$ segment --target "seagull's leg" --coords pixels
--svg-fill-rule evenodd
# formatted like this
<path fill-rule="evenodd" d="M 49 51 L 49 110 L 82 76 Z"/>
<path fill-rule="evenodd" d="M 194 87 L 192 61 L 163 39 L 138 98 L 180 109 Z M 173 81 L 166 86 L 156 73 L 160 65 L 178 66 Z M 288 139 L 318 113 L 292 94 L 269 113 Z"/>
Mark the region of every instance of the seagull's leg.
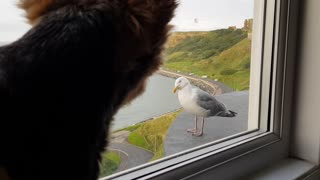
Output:
<path fill-rule="evenodd" d="M 204 115 L 202 118 L 202 124 L 201 131 L 199 132 L 196 131 L 196 132 L 191 135 L 198 136 L 202 136 L 203 135 L 204 121 Z"/>
<path fill-rule="evenodd" d="M 191 129 L 187 129 L 187 132 L 193 133 L 197 132 L 198 128 L 197 129 L 197 124 L 198 118 L 197 120 L 197 115 L 195 115 L 195 128 Z"/>

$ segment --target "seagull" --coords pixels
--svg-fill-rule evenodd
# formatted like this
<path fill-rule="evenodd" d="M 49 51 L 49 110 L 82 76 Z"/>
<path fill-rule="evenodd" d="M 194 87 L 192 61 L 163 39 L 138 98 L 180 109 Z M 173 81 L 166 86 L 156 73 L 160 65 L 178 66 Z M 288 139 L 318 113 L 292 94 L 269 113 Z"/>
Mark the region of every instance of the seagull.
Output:
<path fill-rule="evenodd" d="M 224 117 L 235 117 L 237 113 L 227 109 L 225 105 L 217 100 L 216 98 L 204 91 L 196 87 L 192 87 L 188 79 L 184 77 L 179 77 L 175 82 L 175 86 L 173 90 L 173 94 L 174 93 L 178 92 L 178 98 L 182 107 L 186 110 L 185 111 L 195 115 L 195 127 L 191 129 L 187 129 L 187 132 L 191 133 L 195 136 L 203 136 L 204 121 L 205 117 L 217 116 Z M 202 117 L 202 125 L 199 131 L 197 124 L 198 116 Z"/>

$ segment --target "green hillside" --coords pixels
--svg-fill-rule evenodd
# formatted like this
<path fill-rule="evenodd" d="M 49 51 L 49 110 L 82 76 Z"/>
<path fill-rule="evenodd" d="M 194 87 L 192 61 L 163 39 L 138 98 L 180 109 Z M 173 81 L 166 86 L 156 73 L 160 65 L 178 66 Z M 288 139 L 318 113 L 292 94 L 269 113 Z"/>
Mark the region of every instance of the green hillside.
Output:
<path fill-rule="evenodd" d="M 173 70 L 178 70 L 184 72 L 193 73 L 197 75 L 205 75 L 212 79 L 217 79 L 236 90 L 245 90 L 249 88 L 250 68 L 251 41 L 247 38 L 247 32 L 240 30 L 230 30 L 224 29 L 209 32 L 200 36 L 194 36 L 186 38 L 175 46 L 167 49 L 166 54 L 166 60 L 164 67 Z M 169 38 L 175 38 L 174 36 Z"/>
<path fill-rule="evenodd" d="M 222 30 L 217 30 L 209 32 L 206 34 L 198 35 L 189 37 L 184 39 L 179 43 L 176 46 L 167 48 L 166 53 L 168 61 L 195 61 L 208 58 L 217 55 L 223 51 L 231 47 L 247 36 L 245 31 L 240 30 L 236 30 L 220 29 Z"/>
<path fill-rule="evenodd" d="M 204 31 L 200 32 L 193 31 L 195 32 L 173 32 L 168 40 L 168 42 L 166 44 L 166 48 L 170 48 L 174 47 L 179 44 L 184 40 L 187 38 L 189 38 L 195 36 L 204 36 L 208 34 L 209 32 Z"/>

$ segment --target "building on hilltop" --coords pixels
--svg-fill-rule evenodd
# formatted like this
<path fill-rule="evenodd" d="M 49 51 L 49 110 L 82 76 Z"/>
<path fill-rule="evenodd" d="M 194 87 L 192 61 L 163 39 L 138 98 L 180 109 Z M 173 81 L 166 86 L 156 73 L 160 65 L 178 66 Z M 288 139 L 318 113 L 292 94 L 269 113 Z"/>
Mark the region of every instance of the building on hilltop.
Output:
<path fill-rule="evenodd" d="M 253 23 L 253 19 L 245 19 L 243 28 L 242 29 L 246 31 L 247 31 L 248 35 L 248 37 L 251 41 L 252 37 L 252 33 Z"/>
<path fill-rule="evenodd" d="M 243 29 L 249 32 L 252 32 L 253 20 L 254 19 L 245 19 Z"/>
<path fill-rule="evenodd" d="M 238 28 L 235 26 L 229 26 L 228 29 L 231 30 L 236 30 Z"/>

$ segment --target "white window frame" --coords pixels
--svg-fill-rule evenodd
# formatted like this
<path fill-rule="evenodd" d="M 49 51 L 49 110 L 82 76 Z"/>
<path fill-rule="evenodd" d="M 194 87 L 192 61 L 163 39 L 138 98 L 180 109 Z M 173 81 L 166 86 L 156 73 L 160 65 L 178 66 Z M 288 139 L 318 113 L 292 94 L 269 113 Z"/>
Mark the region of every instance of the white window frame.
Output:
<path fill-rule="evenodd" d="M 252 55 L 252 59 L 262 59 L 261 63 L 252 61 L 251 72 L 261 75 L 251 77 L 250 94 L 260 94 L 257 96 L 250 96 L 249 121 L 249 128 L 254 130 L 241 133 L 210 143 L 173 155 L 169 156 L 157 161 L 139 166 L 107 177 L 101 178 L 101 180 L 114 179 L 186 179 L 190 178 L 205 179 L 210 176 L 222 179 L 226 179 L 234 177 L 240 177 L 259 169 L 278 160 L 288 156 L 288 144 L 291 114 L 291 105 L 293 86 L 293 81 L 292 77 L 294 66 L 295 57 L 294 57 L 296 37 L 296 18 L 294 18 L 298 7 L 297 0 L 255 0 L 254 38 L 252 45 L 253 50 Z"/>

